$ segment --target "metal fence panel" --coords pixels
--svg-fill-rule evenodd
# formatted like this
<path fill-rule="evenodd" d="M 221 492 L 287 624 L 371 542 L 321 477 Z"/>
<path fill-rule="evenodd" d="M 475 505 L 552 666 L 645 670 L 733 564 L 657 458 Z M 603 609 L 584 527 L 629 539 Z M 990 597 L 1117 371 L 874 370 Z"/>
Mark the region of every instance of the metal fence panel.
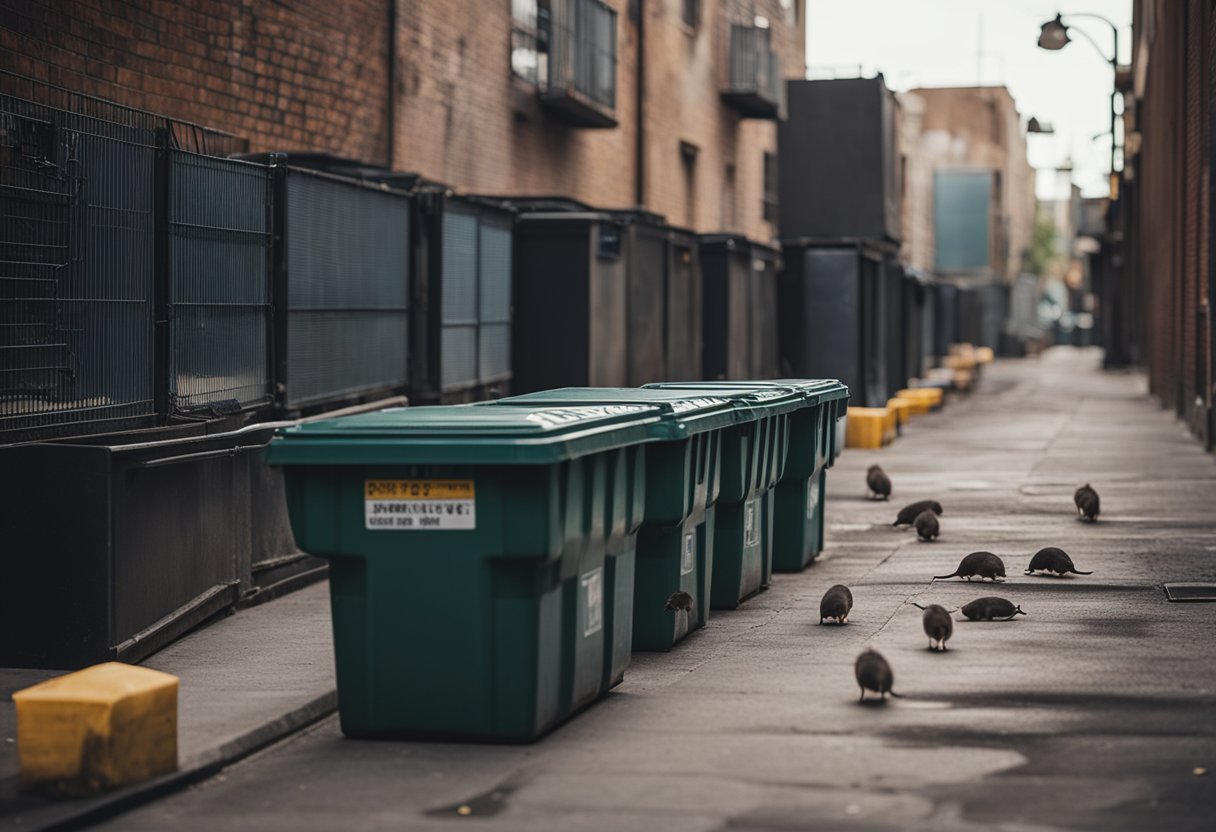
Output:
<path fill-rule="evenodd" d="M 288 171 L 286 217 L 288 279 L 287 302 L 287 405 L 289 409 L 349 398 L 376 391 L 401 388 L 406 384 L 408 347 L 409 205 L 408 197 L 294 168 Z"/>
<path fill-rule="evenodd" d="M 110 123 L 0 94 L 0 261 L 0 434 L 8 442 L 65 433 L 92 432 L 151 421 L 155 416 L 153 380 L 154 179 L 157 136 L 154 130 L 134 124 Z"/>
<path fill-rule="evenodd" d="M 443 391 L 476 385 L 478 376 L 478 345 L 477 340 L 478 318 L 478 220 L 476 214 L 452 208 L 450 204 L 442 219 L 442 318 L 440 383 Z"/>
<path fill-rule="evenodd" d="M 512 253 L 512 228 L 508 222 L 495 222 L 483 216 L 479 231 L 478 245 L 480 334 L 478 346 L 478 374 L 480 383 L 485 384 L 504 379 L 510 375 L 511 361 L 510 347 L 511 337 Z"/>
<path fill-rule="evenodd" d="M 231 403 L 243 407 L 269 401 L 272 393 L 267 330 L 270 301 L 268 212 L 271 198 L 270 168 L 260 165 L 175 151 L 170 155 L 168 212 L 169 228 L 169 280 L 170 328 L 169 378 L 170 408 L 181 412 Z"/>

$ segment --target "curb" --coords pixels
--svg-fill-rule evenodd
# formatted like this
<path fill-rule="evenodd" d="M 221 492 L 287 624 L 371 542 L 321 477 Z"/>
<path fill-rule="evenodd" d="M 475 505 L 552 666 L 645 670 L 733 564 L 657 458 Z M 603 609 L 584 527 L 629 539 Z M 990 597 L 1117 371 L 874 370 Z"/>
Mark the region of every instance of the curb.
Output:
<path fill-rule="evenodd" d="M 183 762 L 177 771 L 138 785 L 76 803 L 48 803 L 44 807 L 49 815 L 64 809 L 64 814 L 40 822 L 36 817 L 40 812 L 31 812 L 20 826 L 35 832 L 64 832 L 95 824 L 209 778 L 226 767 L 298 732 L 335 712 L 337 708 L 337 690 L 331 690 L 300 707 L 237 738 L 215 748 L 204 751 Z"/>

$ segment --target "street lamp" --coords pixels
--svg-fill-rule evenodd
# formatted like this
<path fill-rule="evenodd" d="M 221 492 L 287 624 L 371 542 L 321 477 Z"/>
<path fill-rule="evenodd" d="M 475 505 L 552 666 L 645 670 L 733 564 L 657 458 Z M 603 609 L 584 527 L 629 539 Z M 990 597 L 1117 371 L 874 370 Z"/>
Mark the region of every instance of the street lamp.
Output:
<path fill-rule="evenodd" d="M 1070 14 L 1070 18 L 1081 17 L 1096 19 L 1104 22 L 1111 27 L 1114 47 L 1113 55 L 1107 58 L 1100 46 L 1083 29 L 1074 29 L 1064 22 L 1061 14 L 1042 24 L 1038 43 L 1038 47 L 1051 51 L 1058 51 L 1071 42 L 1070 31 L 1076 31 L 1089 41 L 1104 59 L 1111 64 L 1115 77 L 1111 97 L 1111 121 L 1110 188 L 1112 199 L 1115 193 L 1115 183 L 1117 144 L 1115 131 L 1117 116 L 1119 34 L 1117 26 L 1110 20 L 1100 15 L 1087 13 Z"/>

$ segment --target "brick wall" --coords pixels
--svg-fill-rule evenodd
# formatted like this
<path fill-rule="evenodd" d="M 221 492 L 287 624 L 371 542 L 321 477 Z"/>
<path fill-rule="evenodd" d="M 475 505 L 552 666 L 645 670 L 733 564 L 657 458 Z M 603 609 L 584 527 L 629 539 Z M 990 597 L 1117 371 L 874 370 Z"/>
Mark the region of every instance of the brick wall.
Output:
<path fill-rule="evenodd" d="M 8 52 L 4 68 L 53 84 L 248 137 L 253 149 L 322 149 L 379 162 L 386 160 L 388 143 L 386 84 L 388 73 L 388 0 L 301 1 L 243 0 L 219 3 L 208 0 L 0 0 L 0 51 Z"/>
<path fill-rule="evenodd" d="M 1136 4 L 1136 19 L 1141 29 L 1134 60 L 1140 85 L 1134 116 L 1140 133 L 1139 153 L 1127 162 L 1136 179 L 1126 194 L 1127 279 L 1135 284 L 1142 303 L 1143 345 L 1152 393 L 1167 407 L 1174 409 L 1209 445 L 1213 374 L 1211 319 L 1210 186 L 1213 50 L 1216 45 L 1216 30 L 1207 0 L 1143 0 Z"/>
<path fill-rule="evenodd" d="M 646 14 L 646 208 L 701 231 L 733 230 L 771 241 L 776 228 L 763 218 L 763 153 L 776 150 L 774 122 L 743 119 L 719 97 L 727 75 L 730 25 L 766 17 L 788 78 L 804 74 L 804 0 L 701 0 L 701 25 L 691 29 L 682 22 L 682 0 L 607 0 L 617 14 L 616 128 L 590 129 L 572 126 L 539 106 L 535 88 L 510 74 L 511 0 L 251 0 L 0 0 L 0 45 L 11 57 L 5 68 L 78 91 L 248 137 L 251 150 L 323 150 L 421 174 L 468 192 L 565 195 L 608 208 L 635 206 L 638 7 Z M 680 154 L 680 142 L 697 149 L 690 193 Z M 396 13 L 396 74 L 390 72 L 390 19 Z M 390 108 L 389 80 L 394 77 L 395 95 Z"/>

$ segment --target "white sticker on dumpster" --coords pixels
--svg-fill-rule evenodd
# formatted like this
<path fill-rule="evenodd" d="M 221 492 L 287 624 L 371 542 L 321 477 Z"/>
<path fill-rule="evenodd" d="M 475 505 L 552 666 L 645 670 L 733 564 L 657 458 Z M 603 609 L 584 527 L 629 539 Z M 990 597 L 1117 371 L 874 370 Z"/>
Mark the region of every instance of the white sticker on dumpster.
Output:
<path fill-rule="evenodd" d="M 818 478 L 815 478 L 810 484 L 808 493 L 807 512 L 806 519 L 811 521 L 814 517 L 815 511 L 818 505 L 820 493 Z"/>
<path fill-rule="evenodd" d="M 744 509 L 744 547 L 758 544 L 760 536 L 758 504 L 760 498 L 755 498 L 745 503 Z"/>
<path fill-rule="evenodd" d="M 683 538 L 683 544 L 681 566 L 681 575 L 686 575 L 692 573 L 695 567 L 695 532 L 687 532 Z"/>
<path fill-rule="evenodd" d="M 474 480 L 439 479 L 383 480 L 365 480 L 365 528 L 369 530 L 467 530 L 476 528 Z"/>
<path fill-rule="evenodd" d="M 600 631 L 603 626 L 603 571 L 601 567 L 582 576 L 581 583 L 583 598 L 583 607 L 585 611 L 583 637 L 588 637 Z"/>

